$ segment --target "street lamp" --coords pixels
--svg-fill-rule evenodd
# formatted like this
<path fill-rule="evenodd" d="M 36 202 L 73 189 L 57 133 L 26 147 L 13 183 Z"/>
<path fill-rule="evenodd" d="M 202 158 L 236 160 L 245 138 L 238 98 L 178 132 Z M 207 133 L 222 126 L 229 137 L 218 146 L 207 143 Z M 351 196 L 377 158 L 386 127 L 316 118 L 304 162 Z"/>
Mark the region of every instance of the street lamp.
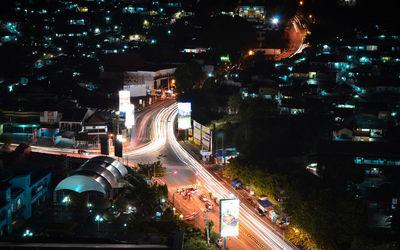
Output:
<path fill-rule="evenodd" d="M 33 236 L 33 232 L 32 232 L 28 229 L 26 229 L 26 230 L 23 234 L 22 236 L 25 237 L 32 237 Z"/>
<path fill-rule="evenodd" d="M 68 205 L 68 201 L 69 203 L 71 201 L 69 196 L 67 196 L 63 198 L 62 203 L 64 203 L 67 209 Z"/>
<path fill-rule="evenodd" d="M 97 223 L 97 231 L 99 231 L 99 223 L 103 221 L 104 220 L 100 215 L 96 215 L 95 220 Z"/>
<path fill-rule="evenodd" d="M 275 24 L 275 25 L 279 23 L 279 20 L 280 18 L 277 14 L 276 16 L 272 18 L 271 22 L 273 23 L 271 24 Z"/>

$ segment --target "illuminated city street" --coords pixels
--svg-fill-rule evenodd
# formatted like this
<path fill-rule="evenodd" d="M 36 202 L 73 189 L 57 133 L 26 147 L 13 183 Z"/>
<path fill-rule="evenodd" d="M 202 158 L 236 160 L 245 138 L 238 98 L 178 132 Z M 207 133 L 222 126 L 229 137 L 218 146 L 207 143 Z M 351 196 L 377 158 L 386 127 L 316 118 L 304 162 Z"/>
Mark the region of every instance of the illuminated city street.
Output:
<path fill-rule="evenodd" d="M 53 248 L 122 249 L 126 248 L 198 250 L 310 249 L 400 249 L 400 75 L 400 37 L 397 1 L 329 0 L 243 0 L 236 1 L 132 0 L 111 1 L 100 0 L 2 0 L 0 25 L 0 248 L 35 248 L 39 250 Z"/>
<path fill-rule="evenodd" d="M 167 158 L 163 159 L 163 165 L 167 168 L 167 172 L 178 170 L 178 175 L 170 174 L 164 178 L 168 186 L 171 195 L 170 200 L 176 195 L 172 195 L 178 187 L 187 186 L 200 182 L 206 193 L 210 192 L 219 199 L 231 197 L 231 192 L 222 184 L 217 180 L 197 161 L 187 152 L 185 151 L 175 138 L 174 122 L 177 114 L 177 103 L 171 104 L 167 101 L 164 106 L 158 105 L 159 113 L 155 115 L 152 125 L 151 141 L 148 145 L 128 153 L 130 159 L 136 163 L 143 162 L 151 162 L 160 154 L 165 154 Z M 292 249 L 293 247 L 283 240 L 281 235 L 277 232 L 267 223 L 259 218 L 254 208 L 250 208 L 246 205 L 242 203 L 240 217 L 240 235 L 238 239 L 229 239 L 228 245 L 232 242 L 232 246 L 227 247 L 234 249 L 243 249 L 244 246 L 252 248 L 256 247 L 276 249 Z M 202 214 L 200 209 L 205 209 L 204 204 L 197 197 L 192 201 L 185 201 L 186 205 L 177 205 L 178 208 L 182 206 L 182 212 L 189 214 Z M 209 217 L 214 220 L 215 225 L 219 224 L 219 214 L 216 210 L 215 212 L 209 213 Z M 204 222 L 205 215 L 203 215 L 194 221 L 204 229 Z M 140 123 L 139 128 L 146 125 Z M 187 206 L 188 202 L 193 204 Z M 197 177 L 194 173 L 198 173 Z"/>

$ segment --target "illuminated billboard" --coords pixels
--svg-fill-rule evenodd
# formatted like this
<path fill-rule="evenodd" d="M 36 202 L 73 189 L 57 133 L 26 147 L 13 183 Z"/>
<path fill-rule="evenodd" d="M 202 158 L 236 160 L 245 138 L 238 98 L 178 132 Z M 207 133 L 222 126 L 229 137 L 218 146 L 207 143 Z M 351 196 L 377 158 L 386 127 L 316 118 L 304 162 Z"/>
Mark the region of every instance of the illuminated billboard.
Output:
<path fill-rule="evenodd" d="M 119 110 L 122 111 L 123 111 L 124 108 L 122 107 L 125 106 L 130 105 L 130 91 L 125 90 L 121 90 L 120 92 L 119 90 Z"/>
<path fill-rule="evenodd" d="M 191 103 L 189 102 L 182 102 L 178 103 L 178 129 L 180 129 L 182 130 L 191 128 Z"/>
<path fill-rule="evenodd" d="M 125 113 L 126 111 L 125 121 L 125 125 L 128 129 L 129 128 L 133 126 L 135 122 L 134 111 L 134 105 L 132 104 L 124 106 L 123 107 Z"/>
<path fill-rule="evenodd" d="M 238 199 L 221 199 L 220 202 L 220 233 L 221 237 L 234 236 L 238 236 L 239 234 L 239 214 L 240 200 Z"/>

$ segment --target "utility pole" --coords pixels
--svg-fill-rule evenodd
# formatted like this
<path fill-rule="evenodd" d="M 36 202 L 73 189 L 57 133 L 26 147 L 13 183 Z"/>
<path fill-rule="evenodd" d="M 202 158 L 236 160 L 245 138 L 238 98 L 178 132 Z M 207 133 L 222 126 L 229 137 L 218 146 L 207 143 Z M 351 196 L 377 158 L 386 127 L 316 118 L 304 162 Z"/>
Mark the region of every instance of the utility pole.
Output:
<path fill-rule="evenodd" d="M 206 222 L 206 231 L 207 243 L 209 246 L 210 237 L 209 233 L 210 234 L 209 230 L 210 232 L 209 226 L 209 222 L 208 211 L 204 211 L 205 215 L 206 213 L 206 219 L 207 217 Z"/>
<path fill-rule="evenodd" d="M 224 142 L 224 134 L 222 134 L 222 151 L 223 163 L 223 167 L 227 166 L 226 165 L 225 157 Z"/>

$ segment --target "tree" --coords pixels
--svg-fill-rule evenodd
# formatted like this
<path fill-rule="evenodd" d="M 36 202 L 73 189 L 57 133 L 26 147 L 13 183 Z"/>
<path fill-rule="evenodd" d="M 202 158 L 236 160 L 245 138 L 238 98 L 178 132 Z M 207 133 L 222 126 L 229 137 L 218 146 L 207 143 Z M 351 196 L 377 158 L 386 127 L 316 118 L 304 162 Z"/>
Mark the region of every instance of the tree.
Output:
<path fill-rule="evenodd" d="M 174 74 L 176 79 L 176 88 L 178 92 L 186 92 L 193 88 L 193 87 L 197 85 L 200 86 L 201 81 L 204 80 L 205 76 L 200 65 L 196 62 L 195 61 L 191 61 L 177 68 Z"/>
<path fill-rule="evenodd" d="M 205 240 L 200 238 L 196 238 L 192 237 L 185 241 L 184 245 L 184 249 L 191 250 L 209 250 L 210 248 L 210 247 Z"/>
<path fill-rule="evenodd" d="M 120 197 L 115 201 L 114 205 L 115 204 L 116 209 L 120 210 L 118 211 L 123 211 L 127 209 L 129 204 L 129 200 L 124 197 Z"/>
<path fill-rule="evenodd" d="M 236 95 L 231 95 L 228 100 L 228 103 L 229 113 L 233 114 L 237 114 L 239 110 L 242 100 L 240 94 L 234 94 Z"/>
<path fill-rule="evenodd" d="M 150 178 L 154 176 L 161 177 L 165 176 L 166 174 L 166 168 L 162 166 L 162 164 L 160 160 L 157 161 L 152 163 L 146 163 L 148 164 L 143 163 L 139 163 L 138 165 L 140 169 L 141 173 L 148 176 Z"/>
<path fill-rule="evenodd" d="M 210 242 L 214 244 L 217 243 L 220 237 L 220 234 L 219 234 L 215 232 L 215 228 L 214 221 L 210 220 L 208 223 L 209 227 L 209 232 Z"/>
<path fill-rule="evenodd" d="M 107 199 L 101 198 L 99 198 L 95 200 L 92 203 L 94 208 L 97 209 L 106 209 L 110 207 L 111 207 L 111 202 Z"/>
<path fill-rule="evenodd" d="M 0 135 L 0 142 L 4 143 L 3 144 L 1 148 L 2 151 L 10 151 L 9 146 L 11 145 L 12 141 L 12 139 L 4 135 Z"/>
<path fill-rule="evenodd" d="M 301 228 L 297 228 L 293 226 L 290 226 L 284 233 L 284 237 L 292 243 L 296 245 L 296 246 L 300 246 L 304 249 L 316 249 L 317 247 L 315 243 L 312 239 L 310 234 L 309 234 L 302 229 Z"/>

